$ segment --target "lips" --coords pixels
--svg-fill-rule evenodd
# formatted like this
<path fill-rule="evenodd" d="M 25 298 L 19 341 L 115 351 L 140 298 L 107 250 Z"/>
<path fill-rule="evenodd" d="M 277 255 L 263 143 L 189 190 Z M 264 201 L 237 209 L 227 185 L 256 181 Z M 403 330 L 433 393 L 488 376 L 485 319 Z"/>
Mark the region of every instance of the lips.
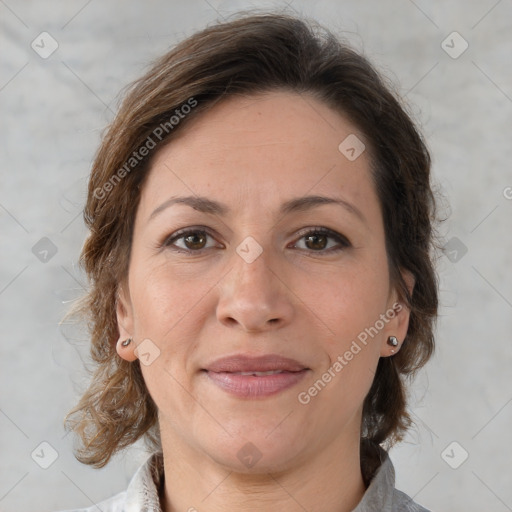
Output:
<path fill-rule="evenodd" d="M 294 359 L 286 358 L 278 355 L 270 354 L 268 355 L 254 357 L 242 355 L 239 355 L 218 359 L 206 367 L 206 370 L 212 372 L 227 372 L 231 373 L 248 372 L 269 372 L 276 371 L 297 372 L 308 368 Z"/>
<path fill-rule="evenodd" d="M 213 384 L 232 395 L 244 398 L 261 398 L 277 394 L 297 384 L 305 375 L 309 369 L 296 360 L 271 354 L 266 356 L 253 357 L 242 355 L 227 357 L 219 359 L 210 364 L 203 370 Z"/>
<path fill-rule="evenodd" d="M 238 372 L 230 372 L 239 375 L 245 376 L 249 376 L 250 375 L 259 377 L 264 376 L 277 374 L 279 373 L 283 373 L 283 370 L 274 370 L 270 371 L 258 371 Z"/>

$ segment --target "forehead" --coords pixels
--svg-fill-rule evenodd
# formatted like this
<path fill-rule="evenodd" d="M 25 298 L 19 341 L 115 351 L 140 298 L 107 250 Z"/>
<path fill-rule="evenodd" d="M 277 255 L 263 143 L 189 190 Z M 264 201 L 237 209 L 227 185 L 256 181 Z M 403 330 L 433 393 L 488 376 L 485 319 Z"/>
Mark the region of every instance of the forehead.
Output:
<path fill-rule="evenodd" d="M 219 103 L 190 122 L 181 133 L 155 155 L 142 195 L 140 207 L 149 216 L 149 208 L 173 195 L 206 195 L 233 205 L 233 208 L 271 207 L 271 203 L 277 206 L 292 196 L 315 194 L 338 194 L 356 203 L 377 202 L 369 167 L 370 157 L 364 150 L 357 159 L 348 158 L 344 141 L 364 143 L 364 135 L 344 117 L 310 95 L 280 91 L 245 97 L 231 97 Z"/>

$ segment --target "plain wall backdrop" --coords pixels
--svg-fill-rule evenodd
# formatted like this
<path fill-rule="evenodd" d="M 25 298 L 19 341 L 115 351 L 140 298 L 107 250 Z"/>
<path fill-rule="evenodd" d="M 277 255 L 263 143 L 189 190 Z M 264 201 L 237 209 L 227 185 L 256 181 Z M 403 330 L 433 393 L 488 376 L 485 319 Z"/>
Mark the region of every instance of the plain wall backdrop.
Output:
<path fill-rule="evenodd" d="M 427 508 L 437 511 L 504 512 L 512 510 L 511 438 L 512 424 L 512 271 L 512 2 L 508 0 L 462 1 L 378 0 L 261 2 L 205 0 L 175 1 L 0 0 L 1 40 L 0 106 L 1 110 L 0 253 L 0 351 L 0 511 L 5 512 L 45 512 L 90 505 L 126 488 L 131 476 L 146 455 L 141 444 L 117 457 L 101 471 L 79 464 L 72 455 L 73 435 L 66 435 L 62 425 L 64 414 L 74 405 L 87 376 L 83 366 L 87 359 L 86 338 L 72 325 L 58 325 L 73 300 L 83 292 L 84 278 L 75 264 L 86 234 L 81 215 L 89 170 L 103 130 L 114 114 L 122 87 L 141 75 L 150 61 L 193 32 L 242 8 L 281 8 L 311 16 L 351 42 L 355 48 L 365 53 L 394 83 L 420 123 L 433 155 L 433 173 L 450 205 L 448 220 L 441 226 L 446 245 L 439 261 L 441 301 L 436 354 L 411 387 L 411 408 L 416 425 L 405 442 L 390 450 L 397 474 L 397 486 Z"/>

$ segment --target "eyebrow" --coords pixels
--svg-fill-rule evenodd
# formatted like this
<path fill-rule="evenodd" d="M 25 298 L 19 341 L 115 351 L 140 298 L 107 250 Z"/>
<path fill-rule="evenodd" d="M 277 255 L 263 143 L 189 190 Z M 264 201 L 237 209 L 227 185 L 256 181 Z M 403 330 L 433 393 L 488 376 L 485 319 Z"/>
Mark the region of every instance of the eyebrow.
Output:
<path fill-rule="evenodd" d="M 295 212 L 303 212 L 322 205 L 334 204 L 343 207 L 345 210 L 359 218 L 361 221 L 366 222 L 366 219 L 360 210 L 352 204 L 343 199 L 316 195 L 310 195 L 296 198 L 289 200 L 282 204 L 279 210 L 279 214 L 286 215 Z M 203 196 L 185 196 L 183 197 L 173 197 L 163 203 L 154 210 L 149 217 L 148 222 L 164 210 L 175 204 L 184 204 L 200 212 L 221 216 L 225 216 L 230 213 L 229 207 L 222 203 L 207 198 Z"/>

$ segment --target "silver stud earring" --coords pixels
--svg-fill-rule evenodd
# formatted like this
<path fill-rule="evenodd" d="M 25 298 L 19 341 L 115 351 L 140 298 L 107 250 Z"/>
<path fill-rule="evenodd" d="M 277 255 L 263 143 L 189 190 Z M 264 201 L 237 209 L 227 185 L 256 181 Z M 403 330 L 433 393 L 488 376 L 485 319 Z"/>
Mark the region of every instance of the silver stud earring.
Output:
<path fill-rule="evenodd" d="M 389 336 L 387 341 L 388 345 L 389 345 L 393 347 L 397 347 L 399 343 L 397 338 L 394 336 Z"/>
<path fill-rule="evenodd" d="M 120 344 L 124 347 L 126 347 L 132 342 L 132 338 L 129 338 L 127 339 Z"/>

